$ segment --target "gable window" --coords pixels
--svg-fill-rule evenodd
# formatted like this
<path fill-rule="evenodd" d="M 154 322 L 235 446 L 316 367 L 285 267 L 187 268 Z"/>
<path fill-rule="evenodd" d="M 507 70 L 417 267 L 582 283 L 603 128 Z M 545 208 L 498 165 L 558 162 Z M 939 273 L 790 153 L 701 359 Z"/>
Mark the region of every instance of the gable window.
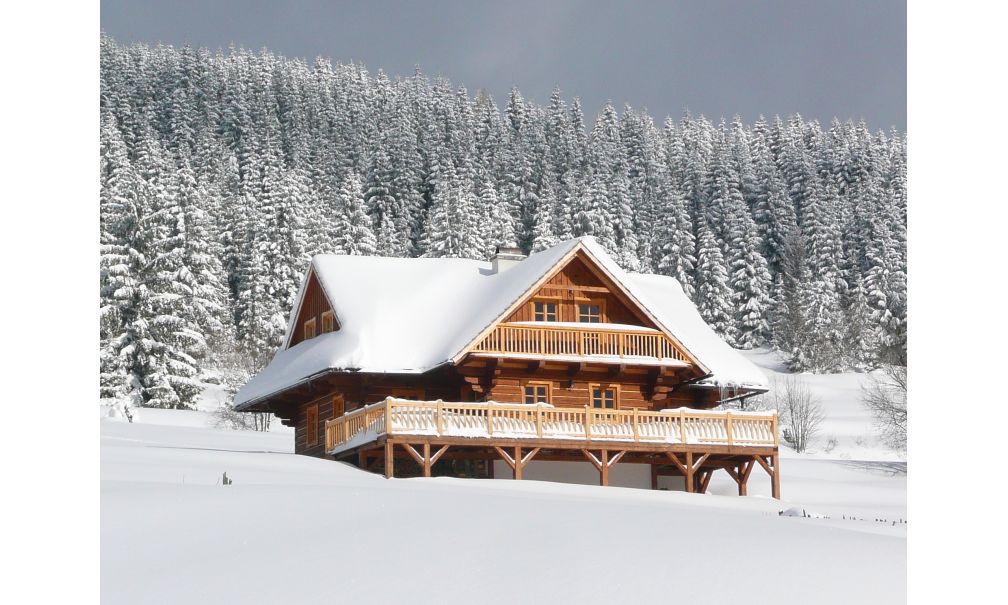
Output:
<path fill-rule="evenodd" d="M 616 409 L 618 406 L 618 388 L 614 385 L 590 384 L 591 402 L 593 408 L 606 409 Z"/>
<path fill-rule="evenodd" d="M 321 314 L 321 321 L 322 327 L 321 331 L 323 334 L 333 332 L 335 323 L 334 319 L 334 315 L 332 311 L 327 311 Z"/>
<path fill-rule="evenodd" d="M 304 338 L 305 340 L 316 337 L 316 319 L 312 318 L 304 322 Z"/>
<path fill-rule="evenodd" d="M 551 384 L 547 382 L 529 382 L 523 387 L 524 395 L 523 400 L 525 404 L 532 404 L 541 402 L 546 403 L 550 403 L 551 399 Z"/>
<path fill-rule="evenodd" d="M 306 412 L 306 445 L 308 447 L 317 445 L 318 441 L 318 405 L 316 404 L 307 407 Z"/>
<path fill-rule="evenodd" d="M 578 304 L 578 321 L 584 323 L 600 323 L 602 316 L 602 305 L 596 302 L 592 302 L 590 303 L 582 303 Z"/>
<path fill-rule="evenodd" d="M 557 303 L 553 302 L 537 301 L 534 304 L 534 320 L 538 322 L 553 322 L 557 321 Z"/>

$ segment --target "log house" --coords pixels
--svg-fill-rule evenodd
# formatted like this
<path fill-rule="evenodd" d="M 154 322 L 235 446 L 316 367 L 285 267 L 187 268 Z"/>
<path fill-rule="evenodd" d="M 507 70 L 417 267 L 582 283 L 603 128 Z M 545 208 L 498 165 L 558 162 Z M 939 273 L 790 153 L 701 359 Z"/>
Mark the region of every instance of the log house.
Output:
<path fill-rule="evenodd" d="M 588 468 L 602 486 L 617 478 L 620 485 L 705 492 L 714 471 L 725 470 L 745 496 L 748 478 L 757 465 L 769 475 L 774 498 L 780 496 L 777 414 L 713 411 L 720 403 L 767 391 L 766 376 L 711 331 L 673 278 L 624 272 L 592 237 L 569 240 L 526 258 L 516 249 L 500 249 L 490 263 L 464 259 L 409 259 L 318 255 L 307 270 L 281 347 L 270 364 L 246 384 L 234 398 L 237 410 L 271 412 L 295 430 L 295 453 L 339 460 L 391 477 L 445 474 L 489 478 L 533 478 L 584 483 Z"/>

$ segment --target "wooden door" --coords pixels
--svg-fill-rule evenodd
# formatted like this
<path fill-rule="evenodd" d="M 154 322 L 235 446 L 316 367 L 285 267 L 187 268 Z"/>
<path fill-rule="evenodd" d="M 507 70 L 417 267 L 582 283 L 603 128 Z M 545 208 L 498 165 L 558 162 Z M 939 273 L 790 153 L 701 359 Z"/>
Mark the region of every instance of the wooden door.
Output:
<path fill-rule="evenodd" d="M 337 418 L 345 414 L 345 400 L 342 395 L 338 395 L 333 398 L 333 402 L 332 406 L 333 410 L 333 418 Z"/>

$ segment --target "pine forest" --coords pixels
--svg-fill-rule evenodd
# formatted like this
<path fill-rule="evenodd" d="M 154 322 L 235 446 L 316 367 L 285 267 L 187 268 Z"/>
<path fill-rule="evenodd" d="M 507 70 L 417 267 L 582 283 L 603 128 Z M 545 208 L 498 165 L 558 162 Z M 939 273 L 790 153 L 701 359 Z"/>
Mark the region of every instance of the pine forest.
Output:
<path fill-rule="evenodd" d="M 502 110 L 491 95 L 421 73 L 393 78 L 357 64 L 299 60 L 236 48 L 220 53 L 188 47 L 125 45 L 103 35 L 100 62 L 100 214 L 101 394 L 137 406 L 192 408 L 209 370 L 228 369 L 236 383 L 265 364 L 280 344 L 304 273 L 313 254 L 489 258 L 496 244 L 512 244 L 532 253 L 574 236 L 593 235 L 625 270 L 670 275 L 678 280 L 708 323 L 736 348 L 779 348 L 797 371 L 828 372 L 906 363 L 906 135 L 894 130 L 871 131 L 865 123 L 834 121 L 827 126 L 795 115 L 744 121 L 688 114 L 657 121 L 640 108 L 603 105 L 592 120 L 579 102 L 556 89 L 545 104 L 532 103 L 513 87 Z"/>

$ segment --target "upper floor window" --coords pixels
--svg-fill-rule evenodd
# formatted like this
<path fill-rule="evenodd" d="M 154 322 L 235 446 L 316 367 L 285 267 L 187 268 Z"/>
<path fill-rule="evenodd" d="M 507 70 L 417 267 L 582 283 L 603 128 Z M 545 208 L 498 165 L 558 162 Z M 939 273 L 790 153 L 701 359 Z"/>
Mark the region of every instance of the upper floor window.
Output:
<path fill-rule="evenodd" d="M 328 333 L 334 331 L 334 315 L 332 311 L 327 311 L 321 314 L 322 333 Z"/>
<path fill-rule="evenodd" d="M 553 302 L 536 301 L 534 304 L 534 317 L 535 321 L 540 322 L 546 321 L 553 322 L 557 321 L 557 303 Z"/>
<path fill-rule="evenodd" d="M 524 387 L 524 404 L 532 404 L 541 402 L 546 403 L 550 403 L 550 383 L 545 383 L 529 382 Z"/>
<path fill-rule="evenodd" d="M 592 407 L 604 409 L 616 409 L 618 400 L 618 391 L 616 387 L 611 385 L 592 384 L 591 389 Z"/>
<path fill-rule="evenodd" d="M 578 321 L 585 323 L 600 323 L 602 314 L 601 305 L 597 303 L 582 303 L 578 305 Z"/>
<path fill-rule="evenodd" d="M 305 340 L 316 337 L 316 319 L 312 318 L 304 322 L 304 338 Z"/>

